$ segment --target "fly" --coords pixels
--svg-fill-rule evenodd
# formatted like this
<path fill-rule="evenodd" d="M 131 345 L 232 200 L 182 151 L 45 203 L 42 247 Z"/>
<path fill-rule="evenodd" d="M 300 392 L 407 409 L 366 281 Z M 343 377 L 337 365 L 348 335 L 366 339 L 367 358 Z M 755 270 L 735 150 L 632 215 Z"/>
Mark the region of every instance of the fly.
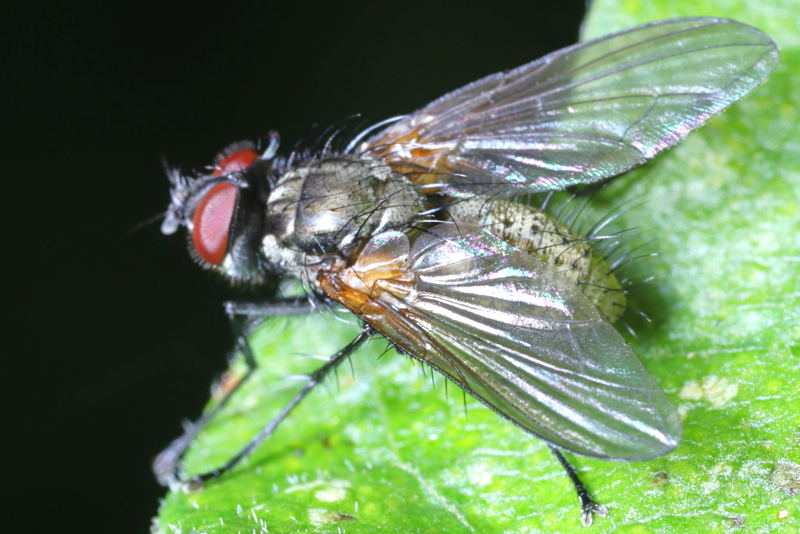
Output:
<path fill-rule="evenodd" d="M 363 320 L 362 332 L 319 368 L 287 407 L 226 464 L 191 479 L 196 485 L 224 474 L 268 437 L 299 402 L 357 347 L 372 335 L 384 336 L 402 352 L 434 368 L 510 422 L 547 442 L 576 487 L 585 525 L 606 509 L 596 503 L 560 451 L 619 461 L 645 460 L 666 454 L 678 445 L 683 429 L 679 414 L 613 325 L 625 308 L 625 293 L 604 260 L 582 239 L 549 215 L 515 199 L 520 196 L 598 182 L 644 163 L 763 82 L 778 60 L 776 43 L 755 28 L 726 19 L 692 18 L 653 23 L 562 49 L 514 70 L 493 74 L 441 97 L 417 112 L 385 121 L 354 136 L 344 149 L 279 156 L 277 133 L 263 151 L 246 142 L 228 147 L 207 171 L 187 176 L 170 170 L 171 199 L 161 230 L 168 235 L 185 226 L 191 253 L 200 265 L 236 282 L 260 283 L 270 278 L 302 280 L 307 296 L 227 305 L 229 314 L 263 317 L 310 312 L 321 302 L 341 304 Z M 254 370 L 257 363 L 244 335 L 237 340 L 250 369 L 242 380 L 156 459 L 154 471 L 164 485 L 179 479 L 180 459 L 193 438 Z"/>

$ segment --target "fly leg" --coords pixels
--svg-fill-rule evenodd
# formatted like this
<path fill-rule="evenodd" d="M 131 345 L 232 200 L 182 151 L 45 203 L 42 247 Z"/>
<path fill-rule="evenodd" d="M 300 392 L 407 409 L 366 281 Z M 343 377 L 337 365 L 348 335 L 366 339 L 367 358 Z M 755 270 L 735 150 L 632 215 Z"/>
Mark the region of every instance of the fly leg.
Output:
<path fill-rule="evenodd" d="M 583 482 L 581 481 L 574 468 L 566 459 L 560 451 L 550 445 L 550 449 L 562 465 L 574 486 L 582 507 L 581 520 L 582 524 L 587 527 L 591 526 L 594 514 L 604 517 L 608 514 L 605 507 L 598 503 L 592 498 Z"/>
<path fill-rule="evenodd" d="M 242 460 L 248 456 L 263 442 L 272 435 L 277 428 L 298 404 L 333 370 L 360 345 L 372 335 L 373 331 L 368 325 L 364 325 L 358 335 L 329 359 L 326 363 L 308 376 L 308 381 L 305 385 L 286 406 L 253 437 L 250 442 L 226 463 L 220 467 L 192 478 L 190 484 L 194 487 L 202 486 L 202 482 L 219 477 L 234 467 Z"/>
<path fill-rule="evenodd" d="M 306 296 L 285 298 L 261 302 L 237 301 L 229 301 L 224 303 L 224 307 L 227 315 L 232 318 L 240 316 L 248 318 L 247 327 L 249 329 L 254 327 L 267 318 L 277 316 L 296 315 L 308 313 L 314 311 L 314 303 Z"/>
<path fill-rule="evenodd" d="M 217 404 L 197 420 L 185 425 L 184 433 L 163 450 L 153 461 L 152 468 L 158 482 L 162 485 L 167 486 L 178 478 L 178 472 L 181 458 L 194 438 L 224 407 L 233 395 L 253 374 L 257 368 L 257 362 L 246 336 L 256 326 L 269 317 L 281 315 L 293 315 L 311 312 L 313 308 L 307 297 L 299 297 L 257 303 L 241 302 L 225 302 L 226 312 L 230 317 L 236 339 L 235 346 L 243 354 L 247 369 L 245 373 L 231 389 L 227 391 Z"/>

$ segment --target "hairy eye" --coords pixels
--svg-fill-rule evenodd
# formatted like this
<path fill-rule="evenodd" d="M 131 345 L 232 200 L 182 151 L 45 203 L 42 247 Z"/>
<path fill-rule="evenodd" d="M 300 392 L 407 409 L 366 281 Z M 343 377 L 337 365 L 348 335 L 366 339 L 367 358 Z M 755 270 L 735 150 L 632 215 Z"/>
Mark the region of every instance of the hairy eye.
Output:
<path fill-rule="evenodd" d="M 215 265 L 221 264 L 227 251 L 229 233 L 238 196 L 238 189 L 230 183 L 220 183 L 213 187 L 202 199 L 194 213 L 193 221 L 192 240 L 196 251 L 201 258 L 210 264 Z"/>
<path fill-rule="evenodd" d="M 223 153 L 214 166 L 213 175 L 220 176 L 245 169 L 258 159 L 259 153 L 252 148 L 241 148 L 243 149 L 234 150 L 229 153 Z"/>

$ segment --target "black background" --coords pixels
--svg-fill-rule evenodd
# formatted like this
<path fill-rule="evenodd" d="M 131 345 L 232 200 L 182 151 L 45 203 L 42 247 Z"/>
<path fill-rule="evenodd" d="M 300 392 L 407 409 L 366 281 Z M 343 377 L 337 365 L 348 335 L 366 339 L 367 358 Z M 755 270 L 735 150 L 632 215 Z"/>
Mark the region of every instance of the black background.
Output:
<path fill-rule="evenodd" d="M 524 9 L 496 2 L 450 3 L 441 7 L 401 2 L 316 6 L 304 3 L 274 5 L 267 2 L 157 3 L 40 4 L 5 13 L 3 64 L 5 152 L 3 170 L 5 221 L 5 332 L 4 442 L 14 450 L 6 459 L 4 531 L 144 532 L 162 494 L 148 467 L 158 450 L 179 433 L 181 418 L 197 415 L 206 400 L 212 376 L 224 369 L 231 337 L 219 303 L 230 293 L 223 283 L 192 265 L 181 236 L 162 237 L 155 223 L 131 233 L 133 227 L 167 207 L 167 185 L 160 163 L 161 156 L 188 169 L 209 164 L 217 150 L 234 140 L 263 137 L 270 128 L 280 131 L 286 147 L 313 131 L 312 124 L 328 125 L 359 112 L 374 121 L 415 109 L 446 92 L 489 73 L 516 66 L 576 41 L 584 9 L 581 1 L 526 3 Z"/>

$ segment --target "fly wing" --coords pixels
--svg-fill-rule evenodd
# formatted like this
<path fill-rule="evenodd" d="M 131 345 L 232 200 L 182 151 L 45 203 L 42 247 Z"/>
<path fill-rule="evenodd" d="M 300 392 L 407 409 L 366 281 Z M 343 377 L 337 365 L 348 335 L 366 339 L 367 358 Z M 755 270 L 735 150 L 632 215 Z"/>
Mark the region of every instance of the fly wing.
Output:
<path fill-rule="evenodd" d="M 322 281 L 323 290 L 361 316 L 411 356 L 428 363 L 504 417 L 558 447 L 589 456 L 625 460 L 646 459 L 664 454 L 676 446 L 682 431 L 678 413 L 617 331 L 601 317 L 593 305 L 573 283 L 567 283 L 552 267 L 483 230 L 462 234 L 453 225 L 438 225 L 411 246 L 402 232 L 386 232 L 371 239 L 352 268 Z"/>
<path fill-rule="evenodd" d="M 646 25 L 559 50 L 513 70 L 490 75 L 442 97 L 366 141 L 365 151 L 380 155 L 398 170 L 417 176 L 421 184 L 433 184 L 452 195 L 466 195 L 490 191 L 498 193 L 558 190 L 574 185 L 595 182 L 635 167 L 684 138 L 688 133 L 760 84 L 779 60 L 775 42 L 755 28 L 730 20 L 709 18 L 673 19 Z"/>

